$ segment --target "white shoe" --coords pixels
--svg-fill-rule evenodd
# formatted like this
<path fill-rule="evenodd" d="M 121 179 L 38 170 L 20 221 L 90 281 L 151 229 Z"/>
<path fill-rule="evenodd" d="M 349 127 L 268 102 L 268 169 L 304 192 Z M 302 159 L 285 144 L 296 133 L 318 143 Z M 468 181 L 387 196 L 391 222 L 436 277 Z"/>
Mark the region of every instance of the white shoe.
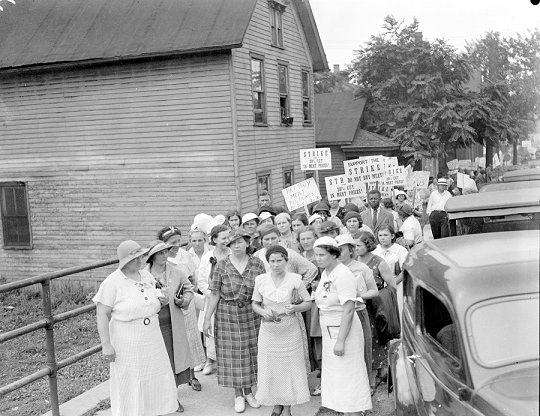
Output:
<path fill-rule="evenodd" d="M 213 373 L 215 369 L 215 364 L 213 363 L 206 363 L 203 368 L 202 373 L 205 375 L 209 375 Z"/>
<path fill-rule="evenodd" d="M 205 367 L 205 363 L 203 363 L 199 365 L 194 368 L 194 371 L 197 372 L 201 372 L 204 368 Z"/>
<path fill-rule="evenodd" d="M 244 396 L 249 406 L 253 408 L 260 408 L 260 405 L 253 395 L 252 393 L 249 394 Z"/>
<path fill-rule="evenodd" d="M 235 410 L 237 413 L 241 413 L 245 411 L 245 402 L 244 397 L 236 397 L 235 400 Z"/>

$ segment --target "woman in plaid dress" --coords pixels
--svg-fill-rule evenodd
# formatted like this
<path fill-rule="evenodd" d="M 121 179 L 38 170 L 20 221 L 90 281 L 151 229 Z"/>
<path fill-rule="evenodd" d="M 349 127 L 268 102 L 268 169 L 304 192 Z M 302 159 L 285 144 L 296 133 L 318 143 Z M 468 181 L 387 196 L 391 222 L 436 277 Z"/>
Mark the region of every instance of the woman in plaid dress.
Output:
<path fill-rule="evenodd" d="M 214 329 L 219 386 L 235 388 L 235 411 L 241 414 L 245 409 L 245 400 L 252 407 L 256 408 L 261 407 L 253 396 L 251 388 L 257 381 L 257 347 L 260 319 L 253 311 L 251 302 L 256 276 L 265 273 L 265 266 L 260 260 L 247 254 L 250 236 L 242 229 L 238 227 L 230 237 L 229 244 L 231 251 L 230 255 L 217 263 L 209 285 L 210 294 L 203 327 L 206 336 L 211 326 L 210 319 L 215 310 L 214 320 Z"/>

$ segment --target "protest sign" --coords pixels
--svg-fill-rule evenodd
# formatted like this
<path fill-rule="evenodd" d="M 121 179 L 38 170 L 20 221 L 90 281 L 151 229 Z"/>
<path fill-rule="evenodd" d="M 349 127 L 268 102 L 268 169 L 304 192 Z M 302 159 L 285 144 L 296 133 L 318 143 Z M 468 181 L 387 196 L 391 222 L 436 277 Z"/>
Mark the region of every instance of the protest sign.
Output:
<path fill-rule="evenodd" d="M 471 161 L 469 160 L 459 160 L 459 166 L 458 164 L 459 169 L 465 170 L 467 169 L 471 169 Z"/>
<path fill-rule="evenodd" d="M 330 201 L 342 199 L 347 197 L 346 184 L 347 186 L 347 179 L 345 175 L 338 175 L 336 176 L 326 177 L 325 180 L 328 200 Z"/>
<path fill-rule="evenodd" d="M 353 182 L 371 182 L 378 181 L 382 182 L 384 180 L 385 164 L 384 156 L 368 156 L 357 159 L 344 161 L 344 165 L 345 175 L 352 178 Z"/>
<path fill-rule="evenodd" d="M 300 165 L 302 171 L 309 170 L 323 170 L 332 168 L 331 157 L 331 148 L 318 148 L 316 149 L 300 149 Z"/>
<path fill-rule="evenodd" d="M 297 209 L 308 205 L 313 202 L 319 201 L 321 198 L 320 192 L 314 178 L 310 178 L 282 190 L 283 195 L 289 211 L 293 211 Z"/>
<path fill-rule="evenodd" d="M 486 158 L 484 157 L 476 157 L 475 159 L 475 163 L 476 161 L 478 167 L 486 168 Z"/>
<path fill-rule="evenodd" d="M 458 172 L 457 175 L 457 187 L 463 189 L 465 186 L 466 179 L 467 175 Z"/>
<path fill-rule="evenodd" d="M 429 183 L 430 171 L 414 171 L 406 178 L 405 189 L 416 189 L 427 188 Z"/>
<path fill-rule="evenodd" d="M 388 187 L 392 187 L 404 185 L 406 181 L 407 173 L 404 166 L 397 166 L 391 167 L 386 169 L 384 183 Z"/>
<path fill-rule="evenodd" d="M 458 159 L 455 159 L 448 162 L 447 161 L 447 166 L 449 170 L 454 170 L 458 168 L 459 167 L 459 163 Z"/>

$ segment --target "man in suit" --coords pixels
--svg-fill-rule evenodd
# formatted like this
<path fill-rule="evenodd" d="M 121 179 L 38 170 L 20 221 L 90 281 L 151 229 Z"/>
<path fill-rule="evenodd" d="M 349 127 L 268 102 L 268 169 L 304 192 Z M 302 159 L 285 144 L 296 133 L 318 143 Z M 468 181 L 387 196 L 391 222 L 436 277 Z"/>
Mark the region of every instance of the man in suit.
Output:
<path fill-rule="evenodd" d="M 363 223 L 373 230 L 373 233 L 378 243 L 378 230 L 384 225 L 391 225 L 393 228 L 394 220 L 392 213 L 381 207 L 381 195 L 379 190 L 370 190 L 368 193 L 368 208 L 360 213 Z"/>

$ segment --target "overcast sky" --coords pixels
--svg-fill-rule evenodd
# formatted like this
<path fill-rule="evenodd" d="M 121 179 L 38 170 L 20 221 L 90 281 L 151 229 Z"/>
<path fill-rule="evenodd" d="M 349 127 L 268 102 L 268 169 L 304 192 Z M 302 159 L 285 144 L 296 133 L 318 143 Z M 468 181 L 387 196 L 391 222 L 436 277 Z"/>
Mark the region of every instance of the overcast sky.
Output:
<path fill-rule="evenodd" d="M 354 57 L 354 51 L 365 44 L 371 36 L 381 32 L 384 17 L 390 14 L 408 24 L 415 16 L 420 24 L 419 28 L 425 39 L 431 40 L 442 37 L 459 49 L 464 49 L 465 41 L 478 38 L 489 31 L 499 31 L 502 35 L 511 36 L 517 32 L 524 33 L 529 29 L 540 27 L 540 5 L 534 7 L 529 0 L 456 0 L 452 1 L 434 0 L 310 0 L 311 5 L 330 68 L 335 64 L 340 64 L 342 70 Z"/>

